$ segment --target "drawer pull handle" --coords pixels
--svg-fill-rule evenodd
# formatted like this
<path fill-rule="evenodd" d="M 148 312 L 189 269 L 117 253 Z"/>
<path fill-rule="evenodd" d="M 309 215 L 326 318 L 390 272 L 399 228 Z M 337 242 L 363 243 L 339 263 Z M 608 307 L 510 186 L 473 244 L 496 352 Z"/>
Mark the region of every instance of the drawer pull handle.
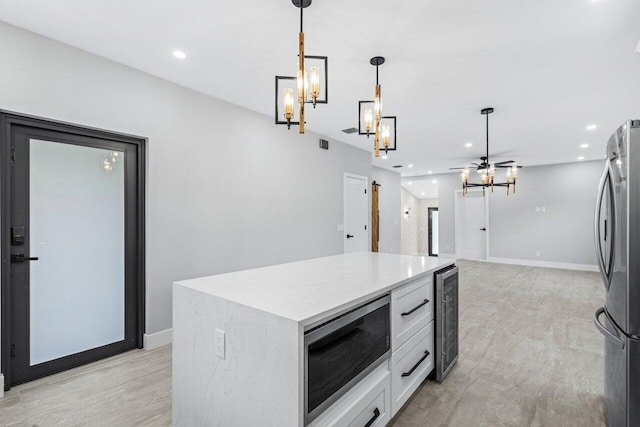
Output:
<path fill-rule="evenodd" d="M 402 377 L 407 377 L 411 375 L 419 366 L 430 354 L 428 350 L 425 350 L 424 356 L 411 368 L 408 372 L 402 373 Z"/>
<path fill-rule="evenodd" d="M 380 416 L 380 412 L 378 408 L 376 407 L 374 411 L 374 414 L 372 418 L 366 423 L 364 427 L 371 427 L 378 418 Z"/>
<path fill-rule="evenodd" d="M 401 313 L 401 316 L 406 316 L 410 315 L 417 310 L 425 305 L 429 303 L 429 301 L 428 299 L 424 299 L 424 301 L 414 308 L 407 312 Z"/>

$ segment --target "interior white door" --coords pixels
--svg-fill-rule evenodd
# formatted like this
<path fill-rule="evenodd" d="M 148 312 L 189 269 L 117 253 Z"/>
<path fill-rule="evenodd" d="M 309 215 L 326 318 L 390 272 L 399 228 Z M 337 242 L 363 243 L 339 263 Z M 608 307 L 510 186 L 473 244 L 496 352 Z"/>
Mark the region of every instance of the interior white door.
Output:
<path fill-rule="evenodd" d="M 344 180 L 344 253 L 350 252 L 369 251 L 368 210 L 367 178 L 353 175 L 345 175 Z"/>
<path fill-rule="evenodd" d="M 481 191 L 469 191 L 466 196 L 462 196 L 460 201 L 462 233 L 461 237 L 462 249 L 461 255 L 463 259 L 478 260 L 485 260 L 485 246 L 486 232 L 485 209 L 485 201 Z"/>

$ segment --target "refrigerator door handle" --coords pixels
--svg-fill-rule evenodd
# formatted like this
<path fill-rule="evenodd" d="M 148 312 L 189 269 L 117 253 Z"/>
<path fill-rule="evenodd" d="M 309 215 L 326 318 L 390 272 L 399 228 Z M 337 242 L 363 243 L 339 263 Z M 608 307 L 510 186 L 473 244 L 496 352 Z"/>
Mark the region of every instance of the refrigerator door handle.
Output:
<path fill-rule="evenodd" d="M 617 333 L 615 334 L 610 331 L 601 323 L 599 318 L 603 313 L 606 315 L 604 307 L 601 307 L 595 312 L 593 320 L 596 327 L 605 337 L 611 339 L 623 351 L 625 347 L 625 343 L 624 339 L 620 338 Z"/>
<path fill-rule="evenodd" d="M 603 259 L 603 254 L 600 236 L 600 225 L 602 202 L 605 195 L 605 191 L 610 191 L 610 167 L 609 163 L 607 160 L 603 175 L 600 181 L 595 210 L 594 221 L 594 233 L 596 252 L 596 257 L 598 262 L 598 266 L 604 281 L 606 290 L 609 288 L 610 277 L 609 276 L 611 265 L 607 266 L 605 262 L 611 263 L 611 253 L 608 260 Z M 609 245 L 613 251 L 613 243 L 610 238 Z M 613 224 L 609 224 L 609 229 L 610 227 L 613 233 Z M 613 203 L 612 199 L 609 203 Z"/>

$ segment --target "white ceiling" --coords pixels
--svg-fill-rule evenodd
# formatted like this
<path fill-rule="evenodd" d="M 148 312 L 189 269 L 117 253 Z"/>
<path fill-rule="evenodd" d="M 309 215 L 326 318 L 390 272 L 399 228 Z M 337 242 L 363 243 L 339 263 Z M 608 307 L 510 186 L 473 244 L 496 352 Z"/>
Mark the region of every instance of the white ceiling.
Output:
<path fill-rule="evenodd" d="M 306 54 L 329 56 L 329 104 L 307 109 L 307 129 L 362 148 L 369 148 L 373 139 L 341 133 L 342 129 L 357 126 L 357 100 L 371 99 L 376 70 L 368 63 L 371 56 L 384 55 L 388 60 L 380 69 L 380 82 L 383 86 L 385 114 L 398 115 L 398 150 L 386 160 L 376 159 L 373 164 L 388 169 L 394 164 L 415 166 L 401 169 L 404 176 L 446 172 L 448 168 L 476 160 L 484 151 L 484 118 L 478 111 L 485 106 L 496 107 L 490 121 L 491 149 L 495 161 L 513 159 L 526 166 L 576 161 L 581 154 L 587 160 L 603 158 L 606 139 L 625 119 L 640 118 L 640 55 L 634 52 L 640 38 L 640 0 L 430 0 L 426 1 L 380 0 L 316 0 L 305 11 Z M 108 0 L 0 0 L 0 19 L 188 87 L 268 115 L 274 116 L 274 75 L 294 75 L 297 51 L 298 11 L 289 0 L 218 1 L 214 0 Z M 184 50 L 188 56 L 182 61 L 171 56 L 174 49 Z M 584 129 L 591 123 L 599 126 L 594 132 Z M 474 142 L 472 148 L 465 148 L 465 142 Z"/>
<path fill-rule="evenodd" d="M 438 199 L 438 182 L 437 177 L 432 178 L 424 176 L 419 179 L 414 179 L 410 177 L 403 178 L 401 182 L 402 187 L 408 191 L 418 199 Z"/>

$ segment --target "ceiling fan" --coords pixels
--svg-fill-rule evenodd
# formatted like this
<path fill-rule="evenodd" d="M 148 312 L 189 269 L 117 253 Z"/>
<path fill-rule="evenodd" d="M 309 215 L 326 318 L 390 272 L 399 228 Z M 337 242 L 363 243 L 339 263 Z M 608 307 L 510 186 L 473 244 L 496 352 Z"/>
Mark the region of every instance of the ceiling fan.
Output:
<path fill-rule="evenodd" d="M 489 170 L 491 164 L 489 154 L 489 141 L 488 118 L 489 114 L 494 113 L 494 108 L 489 107 L 481 110 L 481 114 L 486 115 L 486 155 L 480 157 L 480 163 L 470 162 L 467 166 L 463 167 L 453 167 L 448 170 L 464 170 L 469 169 L 469 165 L 473 165 L 479 173 Z M 492 164 L 497 168 L 511 168 L 516 162 L 513 160 L 505 160 L 507 161 L 495 162 Z M 515 166 L 518 168 L 522 168 L 522 166 Z"/>
<path fill-rule="evenodd" d="M 523 167 L 517 165 L 514 160 L 510 160 L 498 162 L 491 162 L 489 155 L 489 137 L 488 118 L 489 114 L 493 113 L 494 109 L 489 107 L 481 110 L 481 114 L 486 115 L 486 156 L 480 156 L 480 163 L 471 162 L 470 165 L 474 166 L 477 172 L 481 174 L 481 183 L 469 183 L 470 166 L 450 168 L 450 170 L 462 170 L 461 174 L 463 189 L 463 195 L 467 194 L 468 187 L 482 187 L 482 194 L 485 195 L 485 188 L 490 187 L 492 192 L 495 186 L 502 187 L 506 187 L 508 196 L 511 186 L 513 186 L 513 193 L 515 194 L 517 175 L 517 170 Z M 502 168 L 506 169 L 506 177 L 505 182 L 495 182 L 495 174 L 496 168 Z"/>

